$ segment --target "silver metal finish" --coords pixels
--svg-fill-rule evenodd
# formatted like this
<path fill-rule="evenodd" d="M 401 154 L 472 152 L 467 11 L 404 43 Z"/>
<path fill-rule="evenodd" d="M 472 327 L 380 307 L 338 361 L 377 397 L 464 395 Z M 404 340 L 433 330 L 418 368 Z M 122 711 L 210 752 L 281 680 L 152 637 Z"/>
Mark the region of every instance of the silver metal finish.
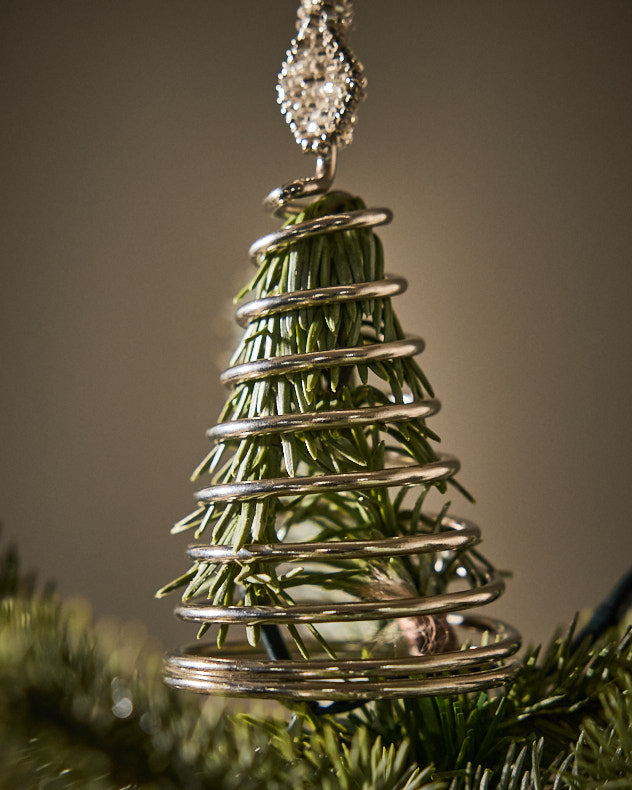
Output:
<path fill-rule="evenodd" d="M 296 354 L 240 364 L 229 368 L 221 374 L 220 381 L 226 385 L 233 385 L 241 382 L 302 371 L 319 369 L 412 356 L 422 351 L 425 345 L 421 338 L 411 337 L 401 340 L 333 350 L 325 352 L 312 352 Z"/>
<path fill-rule="evenodd" d="M 247 326 L 251 321 L 270 315 L 307 307 L 311 307 L 338 302 L 354 301 L 360 299 L 384 298 L 396 295 L 405 291 L 407 287 L 407 281 L 402 277 L 387 274 L 386 279 L 372 282 L 340 285 L 317 289 L 309 289 L 266 298 L 253 300 L 242 305 L 236 310 L 236 321 L 243 327 Z"/>
<path fill-rule="evenodd" d="M 512 664 L 498 665 L 515 653 L 520 643 L 520 635 L 513 627 L 488 617 L 447 614 L 448 626 L 457 631 L 462 629 L 469 646 L 456 650 L 399 657 L 394 657 L 386 652 L 374 658 L 348 658 L 348 644 L 341 642 L 331 644 L 339 658 L 315 658 L 309 661 L 296 657 L 274 661 L 247 645 L 232 647 L 231 655 L 210 645 L 191 645 L 181 655 L 171 654 L 167 657 L 165 681 L 171 686 L 201 693 L 219 693 L 291 700 L 325 699 L 335 701 L 353 699 L 363 700 L 462 693 L 497 686 L 511 679 L 516 669 Z M 481 643 L 482 634 L 495 634 L 495 641 Z"/>
<path fill-rule="evenodd" d="M 300 212 L 300 207 L 292 205 L 291 201 L 298 199 L 304 199 L 325 193 L 330 187 L 333 182 L 336 170 L 337 152 L 336 146 L 332 144 L 327 148 L 326 152 L 317 157 L 315 175 L 311 177 L 300 178 L 272 190 L 264 200 L 264 207 L 272 213 L 290 215 Z"/>
<path fill-rule="evenodd" d="M 415 419 L 424 419 L 437 413 L 440 407 L 439 401 L 434 398 L 415 402 L 357 409 L 337 410 L 329 412 L 311 412 L 255 417 L 218 424 L 207 431 L 208 438 L 217 441 L 259 435 L 308 430 L 329 429 L 338 427 L 359 426 L 377 423 L 393 423 Z"/>
<path fill-rule="evenodd" d="M 288 607 L 272 606 L 216 606 L 208 604 L 183 605 L 176 608 L 176 614 L 180 619 L 201 623 L 207 622 L 250 625 L 271 623 L 296 624 L 353 622 L 399 618 L 415 618 L 424 615 L 443 614 L 474 606 L 484 605 L 495 600 L 504 591 L 504 583 L 499 577 L 492 577 L 488 583 L 469 590 L 422 598 L 398 599 L 387 601 L 359 601 L 325 604 L 297 604 Z"/>
<path fill-rule="evenodd" d="M 251 245 L 249 252 L 254 264 L 258 265 L 259 257 L 271 252 L 279 250 L 301 239 L 321 233 L 332 233 L 337 231 L 376 226 L 389 223 L 392 219 L 392 212 L 384 207 L 377 209 L 368 209 L 331 215 L 297 224 L 266 235 Z"/>
<path fill-rule="evenodd" d="M 344 42 L 351 25 L 352 12 L 350 0 L 302 0 L 298 13 L 297 34 L 291 43 L 278 77 L 277 90 L 281 110 L 297 142 L 304 151 L 320 153 L 332 144 L 344 145 L 352 140 L 355 107 L 364 97 L 365 82 L 362 67 Z"/>
<path fill-rule="evenodd" d="M 369 470 L 362 472 L 312 476 L 273 478 L 214 485 L 196 492 L 195 497 L 199 503 L 227 502 L 242 500 L 262 499 L 272 496 L 285 496 L 311 493 L 369 489 L 373 488 L 431 483 L 451 478 L 458 470 L 460 465 L 457 458 L 445 455 L 422 466 L 413 464 L 384 470 Z"/>
<path fill-rule="evenodd" d="M 208 566 L 238 565 L 241 578 L 281 562 L 300 574 L 300 563 L 326 570 L 336 561 L 381 560 L 381 567 L 392 567 L 388 561 L 407 562 L 414 568 L 417 557 L 432 554 L 434 563 L 460 563 L 467 588 L 422 596 L 401 586 L 367 582 L 362 589 L 331 600 L 297 601 L 291 605 L 215 605 L 197 599 L 176 608 L 177 617 L 205 625 L 262 626 L 269 636 L 281 623 L 292 628 L 326 624 L 335 631 L 326 655 L 321 643 L 307 635 L 304 641 L 311 658 L 300 657 L 292 644 L 266 653 L 243 642 L 220 649 L 200 643 L 167 656 L 165 678 L 169 685 L 198 692 L 298 700 L 363 700 L 458 693 L 498 686 L 512 677 L 516 666 L 507 660 L 520 648 L 520 635 L 511 626 L 489 617 L 455 613 L 494 601 L 504 590 L 504 583 L 476 553 L 467 553 L 467 562 L 458 554 L 472 548 L 480 539 L 480 529 L 471 522 L 445 515 L 425 532 L 372 540 L 312 541 L 248 545 L 238 549 L 225 545 L 190 545 L 187 552 L 192 561 Z M 300 200 L 325 193 L 335 179 L 336 147 L 350 140 L 354 105 L 362 93 L 361 69 L 339 39 L 351 26 L 351 6 L 348 0 L 300 0 L 298 34 L 292 45 L 280 76 L 279 100 L 300 146 L 317 154 L 315 174 L 274 189 L 264 201 L 268 210 L 286 218 L 301 211 Z M 385 468 L 350 473 L 292 476 L 211 485 L 195 493 L 199 505 L 294 497 L 322 492 L 356 491 L 430 484 L 448 480 L 459 470 L 459 460 L 443 454 L 423 464 L 399 454 L 387 455 Z M 383 427 L 427 418 L 439 411 L 439 401 L 432 399 L 320 412 L 256 415 L 214 426 L 206 433 L 213 442 L 241 441 L 267 434 L 283 434 L 379 424 Z M 423 340 L 408 336 L 388 343 L 367 335 L 362 345 L 323 352 L 297 353 L 233 365 L 222 374 L 221 381 L 229 387 L 266 378 L 382 360 L 406 359 L 423 351 Z M 407 288 L 405 279 L 389 274 L 383 280 L 292 291 L 251 301 L 238 307 L 236 318 L 242 328 L 263 318 L 304 308 L 395 296 Z M 289 225 L 256 241 L 249 250 L 254 264 L 296 242 L 318 235 L 378 226 L 391 221 L 391 211 L 383 208 L 340 213 Z M 398 626 L 399 639 L 378 643 L 375 635 L 384 623 Z M 360 623 L 358 634 L 351 637 L 351 623 Z M 333 92 L 337 98 L 331 105 L 325 97 Z"/>
<path fill-rule="evenodd" d="M 444 517 L 444 525 L 449 527 L 454 531 L 431 534 L 416 535 L 369 541 L 353 540 L 322 542 L 299 543 L 257 544 L 234 551 L 231 546 L 193 544 L 188 547 L 187 554 L 191 559 L 213 563 L 283 561 L 324 561 L 336 559 L 369 559 L 410 554 L 418 554 L 463 549 L 480 541 L 480 529 L 471 522 Z"/>

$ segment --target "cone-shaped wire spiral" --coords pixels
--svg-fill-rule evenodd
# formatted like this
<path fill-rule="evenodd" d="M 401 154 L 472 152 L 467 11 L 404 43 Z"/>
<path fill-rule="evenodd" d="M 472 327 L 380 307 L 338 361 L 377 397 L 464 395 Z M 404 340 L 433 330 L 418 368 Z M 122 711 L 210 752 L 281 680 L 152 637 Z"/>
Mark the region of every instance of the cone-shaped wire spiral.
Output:
<path fill-rule="evenodd" d="M 442 513 L 431 517 L 421 510 L 426 491 L 448 485 L 460 467 L 455 457 L 435 454 L 419 436 L 432 436 L 424 421 L 439 410 L 439 402 L 417 387 L 407 392 L 405 374 L 424 347 L 422 339 L 382 328 L 387 303 L 407 287 L 404 279 L 390 274 L 369 281 L 350 274 L 347 282 L 315 287 L 300 273 L 270 295 L 249 301 L 237 309 L 237 322 L 263 343 L 262 320 L 295 321 L 300 314 L 312 317 L 307 332 L 321 314 L 338 315 L 339 305 L 356 305 L 360 330 L 356 344 L 278 353 L 279 344 L 249 360 L 236 359 L 220 378 L 235 393 L 248 390 L 251 406 L 246 415 L 234 420 L 235 410 L 207 432 L 211 441 L 238 453 L 257 441 L 286 461 L 272 477 L 261 454 L 257 475 L 220 481 L 195 493 L 199 508 L 190 522 L 201 533 L 213 517 L 223 524 L 231 507 L 259 514 L 259 527 L 244 535 L 214 529 L 212 541 L 187 548 L 194 566 L 185 578 L 189 593 L 207 592 L 206 599 L 192 597 L 176 609 L 177 617 L 206 626 L 246 625 L 254 643 L 261 628 L 265 650 L 252 644 L 196 645 L 167 657 L 165 677 L 169 685 L 207 693 L 318 700 L 359 700 L 459 692 L 500 685 L 512 675 L 515 667 L 505 660 L 518 649 L 520 636 L 512 627 L 488 617 L 461 613 L 492 601 L 501 594 L 505 584 L 474 548 L 481 535 L 474 523 Z M 250 247 L 254 262 L 280 266 L 281 257 L 327 236 L 332 245 L 350 243 L 351 232 L 390 222 L 388 209 L 345 209 L 344 192 L 327 194 L 331 206 L 339 194 L 342 209 L 289 224 Z M 334 149 L 318 161 L 316 176 L 271 192 L 267 206 L 289 218 L 298 211 L 296 199 L 325 193 L 334 175 Z M 353 371 L 381 371 L 380 363 L 399 372 L 387 398 L 365 382 L 353 390 L 371 397 L 337 395 L 351 392 Z M 324 393 L 318 408 L 289 406 L 281 387 L 295 377 Z M 380 509 L 386 490 L 398 491 L 396 523 L 374 528 L 385 516 L 372 516 L 364 530 L 354 530 L 354 513 Z M 341 435 L 355 437 L 360 444 L 379 432 L 401 440 L 405 449 L 378 444 L 369 462 L 356 458 L 348 441 L 343 447 Z M 355 462 L 352 470 L 328 467 L 309 442 L 319 436 L 321 453 L 329 441 Z M 327 509 L 332 501 L 347 508 L 348 534 L 330 528 Z M 274 384 L 274 409 L 257 409 L 256 383 Z M 310 452 L 293 459 L 290 440 L 300 439 Z M 289 596 L 286 589 L 298 589 L 304 575 L 307 596 Z M 462 581 L 459 589 L 449 590 L 438 579 Z M 411 510 L 404 507 L 407 496 L 422 491 Z M 362 629 L 373 625 L 370 637 Z M 264 510 L 273 501 L 277 510 Z"/>

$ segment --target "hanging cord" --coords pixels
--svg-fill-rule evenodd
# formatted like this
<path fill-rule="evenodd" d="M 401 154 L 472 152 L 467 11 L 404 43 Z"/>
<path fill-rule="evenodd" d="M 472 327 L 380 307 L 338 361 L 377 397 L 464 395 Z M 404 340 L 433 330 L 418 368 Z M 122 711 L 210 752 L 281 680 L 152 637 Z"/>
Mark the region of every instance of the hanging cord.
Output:
<path fill-rule="evenodd" d="M 607 597 L 597 606 L 588 622 L 576 637 L 573 643 L 573 649 L 577 648 L 588 638 L 592 644 L 610 628 L 619 624 L 632 604 L 632 566 L 619 580 Z"/>
<path fill-rule="evenodd" d="M 262 642 L 269 658 L 274 661 L 285 660 L 290 660 L 290 655 L 285 642 L 277 625 L 262 625 L 261 634 Z M 316 715 L 333 715 L 349 711 L 366 704 L 367 700 L 343 700 L 324 705 L 315 701 L 308 701 L 306 704 L 312 714 Z M 294 726 L 292 720 L 288 726 L 288 730 Z"/>

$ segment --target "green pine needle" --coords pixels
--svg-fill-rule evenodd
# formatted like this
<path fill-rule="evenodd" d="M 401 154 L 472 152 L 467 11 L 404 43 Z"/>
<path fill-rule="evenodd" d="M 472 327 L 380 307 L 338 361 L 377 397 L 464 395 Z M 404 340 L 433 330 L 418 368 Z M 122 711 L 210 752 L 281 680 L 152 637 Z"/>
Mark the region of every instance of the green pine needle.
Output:
<path fill-rule="evenodd" d="M 0 790 L 181 790 L 306 790 L 316 788 L 343 790 L 617 790 L 632 788 L 632 631 L 620 639 L 612 631 L 595 642 L 572 649 L 572 630 L 543 650 L 529 650 L 518 676 L 500 697 L 480 694 L 373 702 L 354 714 L 318 717 L 301 705 L 289 726 L 279 706 L 277 715 L 230 715 L 221 701 L 169 690 L 161 681 L 161 657 L 149 646 L 135 625 L 93 627 L 86 609 L 64 605 L 48 591 L 37 595 L 34 575 L 22 572 L 16 550 L 4 549 L 0 559 Z"/>

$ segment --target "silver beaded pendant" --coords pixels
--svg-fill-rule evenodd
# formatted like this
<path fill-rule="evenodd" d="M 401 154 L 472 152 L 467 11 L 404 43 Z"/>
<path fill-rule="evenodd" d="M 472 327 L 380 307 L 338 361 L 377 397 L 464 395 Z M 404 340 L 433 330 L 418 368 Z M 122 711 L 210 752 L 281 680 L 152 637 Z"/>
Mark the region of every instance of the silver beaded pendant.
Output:
<path fill-rule="evenodd" d="M 298 34 L 292 41 L 279 75 L 277 87 L 278 102 L 296 140 L 305 151 L 317 152 L 328 148 L 331 144 L 344 145 L 351 142 L 355 120 L 354 108 L 364 96 L 365 81 L 362 68 L 344 43 L 343 38 L 351 25 L 351 2 L 312 2 L 304 0 L 299 9 L 297 26 Z"/>
<path fill-rule="evenodd" d="M 279 74 L 278 101 L 300 148 L 316 156 L 316 173 L 271 191 L 265 206 L 286 220 L 284 227 L 255 242 L 249 252 L 258 271 L 250 287 L 251 298 L 236 310 L 245 336 L 221 380 L 231 391 L 220 420 L 207 434 L 214 447 L 197 472 L 211 475 L 210 484 L 196 492 L 197 510 L 177 524 L 173 531 L 193 530 L 200 540 L 187 548 L 192 568 L 160 593 L 187 586 L 176 616 L 219 631 L 215 643 L 199 643 L 167 657 L 164 678 L 169 685 L 201 692 L 308 701 L 332 701 L 331 711 L 372 699 L 458 693 L 502 685 L 516 672 L 510 658 L 521 645 L 515 628 L 487 616 L 462 613 L 497 599 L 505 583 L 477 550 L 481 530 L 471 522 L 449 515 L 445 506 L 434 513 L 426 511 L 426 494 L 461 488 L 455 479 L 460 464 L 454 457 L 435 453 L 427 421 L 440 407 L 414 358 L 425 346 L 420 338 L 402 333 L 390 302 L 407 288 L 404 278 L 383 273 L 381 244 L 371 228 L 391 221 L 389 209 L 369 209 L 346 193 L 329 191 L 335 174 L 337 148 L 351 141 L 356 104 L 364 95 L 363 71 L 343 41 L 351 26 L 352 10 L 348 0 L 301 0 L 295 37 Z M 238 642 L 223 641 L 229 627 L 247 632 Z"/>

